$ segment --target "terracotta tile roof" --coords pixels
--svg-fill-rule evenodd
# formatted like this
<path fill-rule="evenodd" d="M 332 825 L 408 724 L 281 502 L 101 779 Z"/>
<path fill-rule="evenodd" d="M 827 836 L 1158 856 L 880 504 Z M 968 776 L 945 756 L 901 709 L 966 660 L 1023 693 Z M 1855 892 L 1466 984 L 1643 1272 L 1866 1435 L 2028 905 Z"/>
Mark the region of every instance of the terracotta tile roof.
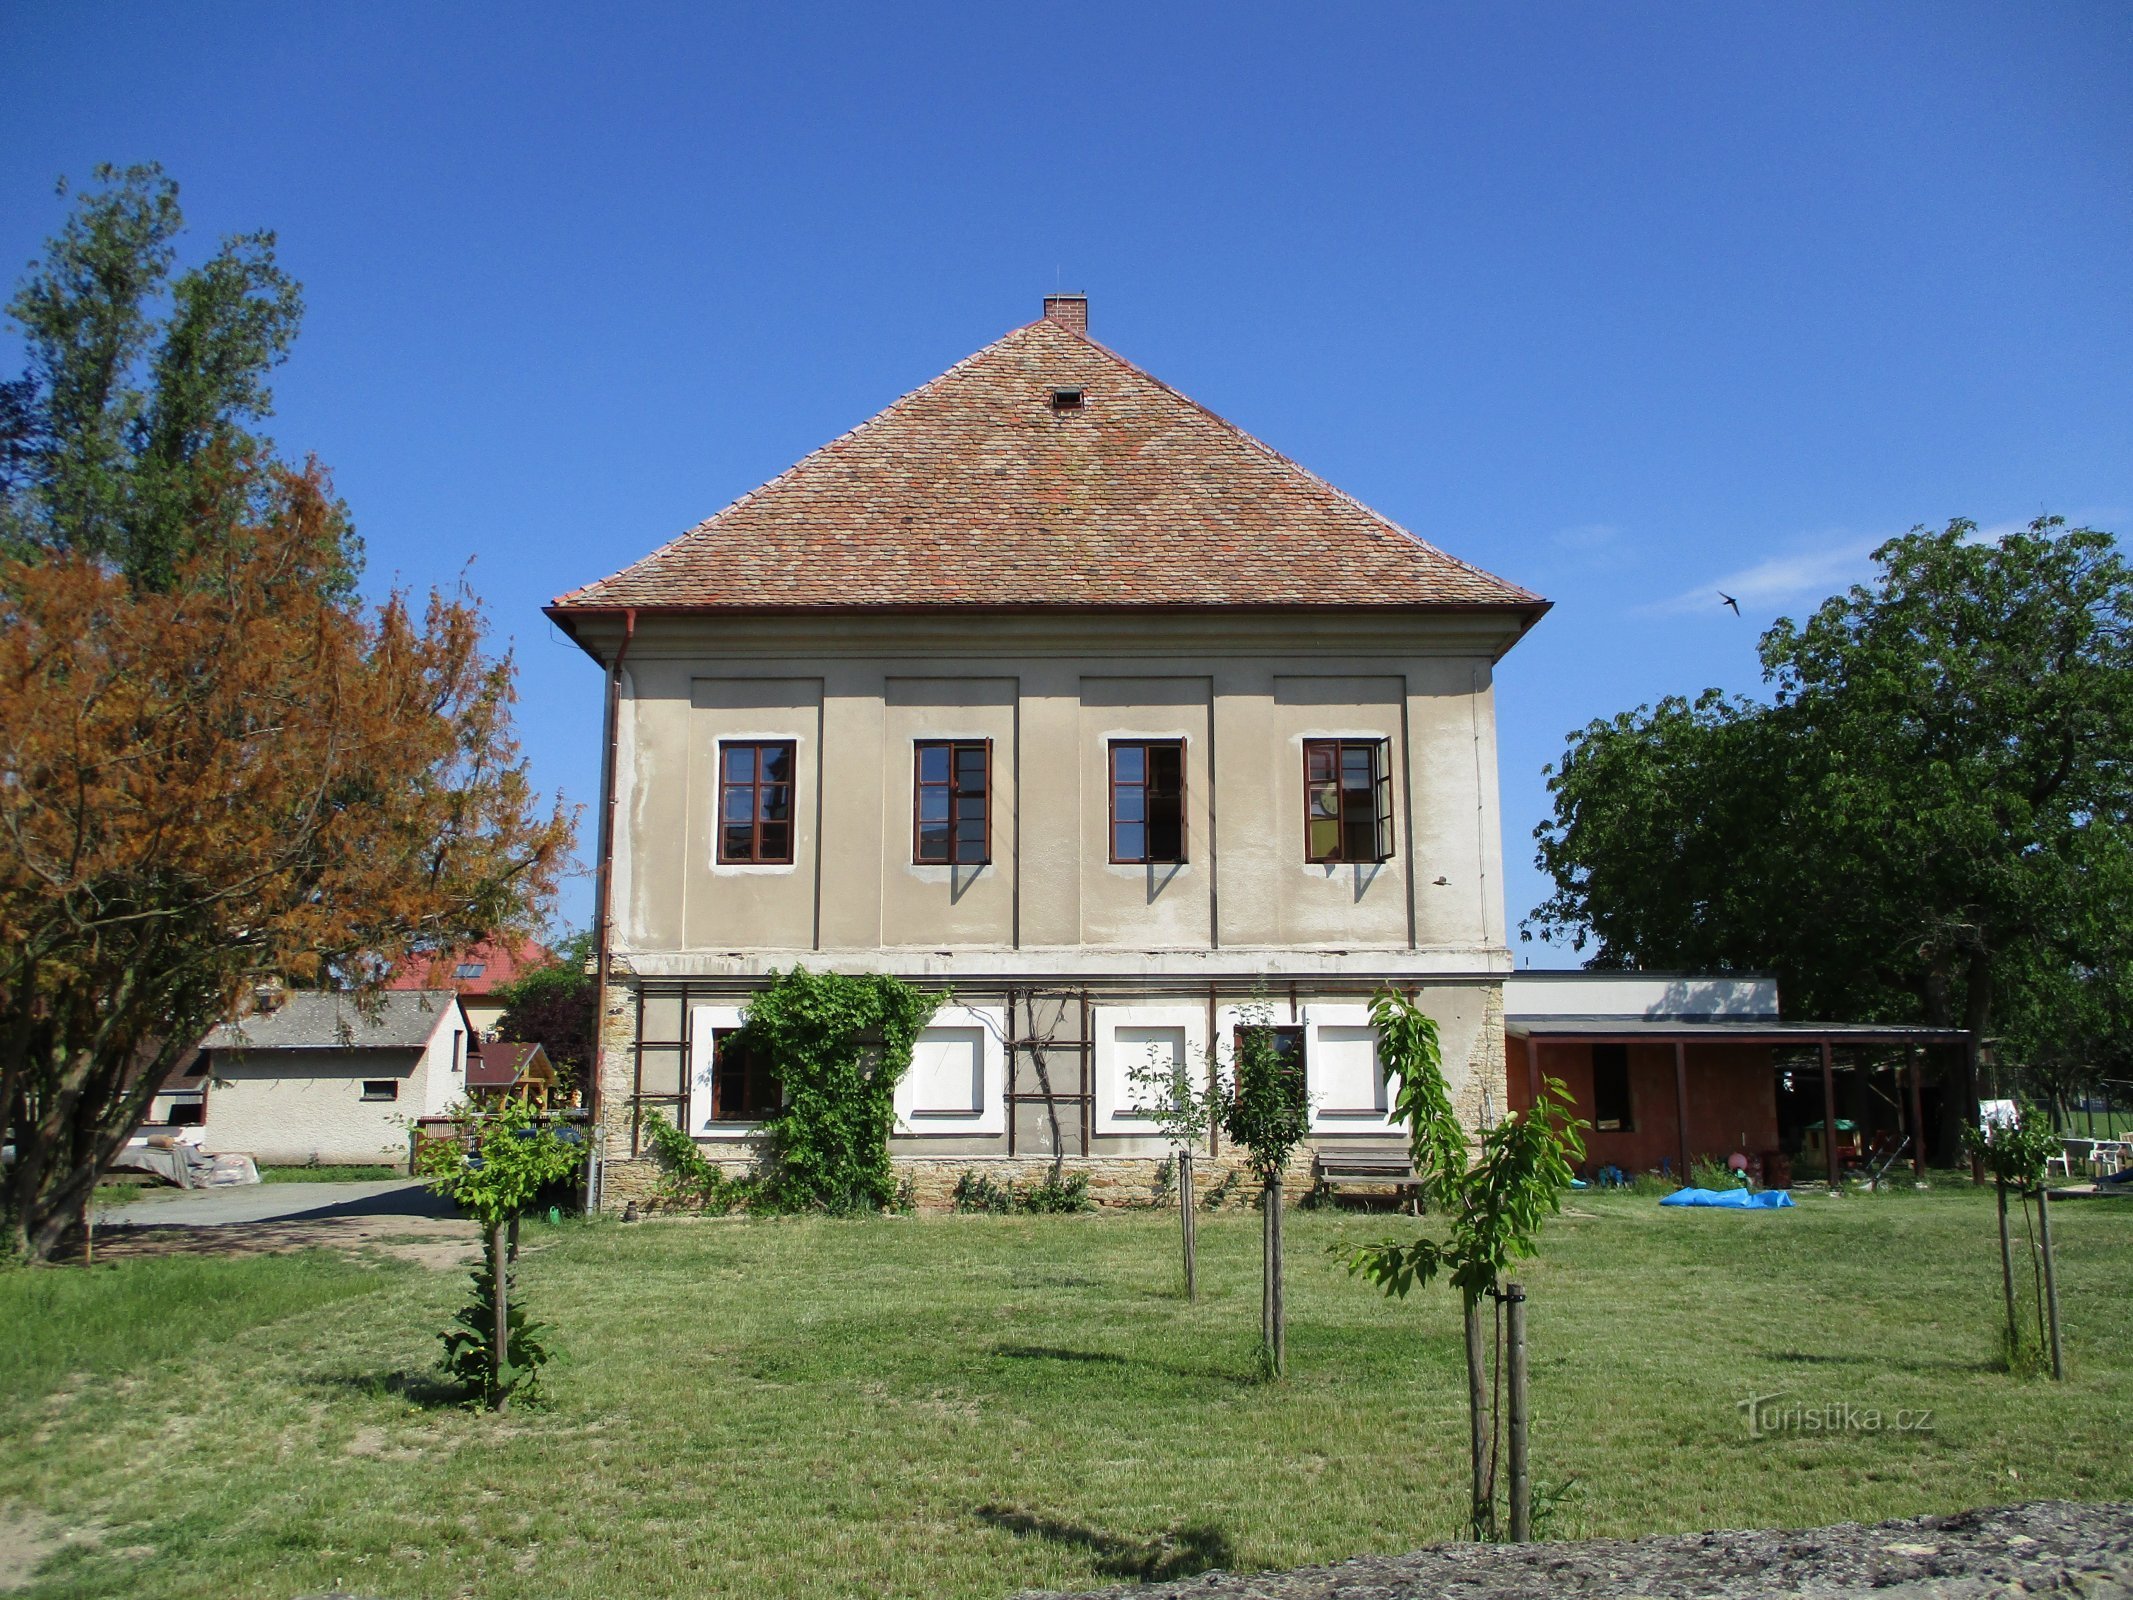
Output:
<path fill-rule="evenodd" d="M 550 609 L 559 616 L 614 608 L 795 609 L 886 607 L 1498 606 L 1539 609 L 1540 597 L 1441 552 L 1093 341 L 1049 319 L 1016 329 L 619 574 L 561 596 Z M 1079 408 L 1055 408 L 1053 390 L 1080 389 Z"/>
<path fill-rule="evenodd" d="M 468 996 L 492 995 L 501 985 L 514 981 L 549 959 L 547 950 L 538 943 L 528 940 L 512 946 L 489 940 L 463 950 L 412 956 L 385 985 L 388 990 L 453 990 Z"/>

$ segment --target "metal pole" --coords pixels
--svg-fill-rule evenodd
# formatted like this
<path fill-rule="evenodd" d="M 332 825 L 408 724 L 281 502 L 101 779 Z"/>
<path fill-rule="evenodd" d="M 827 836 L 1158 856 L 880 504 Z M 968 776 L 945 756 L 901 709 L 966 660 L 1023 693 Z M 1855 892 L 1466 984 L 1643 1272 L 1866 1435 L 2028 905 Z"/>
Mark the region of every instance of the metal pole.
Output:
<path fill-rule="evenodd" d="M 1678 1039 L 1674 1043 L 1674 1058 L 1677 1098 L 1677 1115 L 1680 1161 L 1680 1181 L 1684 1186 L 1690 1182 L 1691 1148 L 1689 1129 L 1689 1107 L 1686 1068 L 1686 1042 Z"/>
<path fill-rule="evenodd" d="M 1832 1192 L 1837 1192 L 1840 1186 L 1840 1166 L 1837 1153 L 1837 1126 L 1832 1051 L 1830 1042 L 1825 1037 L 1820 1046 L 1821 1068 L 1825 1117 L 1824 1126 L 1824 1150 L 1828 1183 Z"/>
<path fill-rule="evenodd" d="M 2065 1376 L 2052 1241 L 2049 1220 L 2049 1198 L 2048 1185 L 2040 1185 L 2037 1192 L 2040 1240 L 2043 1259 L 2043 1276 L 2048 1323 L 2049 1350 L 2054 1381 L 2063 1381 Z"/>
<path fill-rule="evenodd" d="M 1525 1333 L 1525 1295 L 1520 1283 L 1507 1283 L 1504 1292 L 1506 1319 L 1506 1357 L 1508 1370 L 1510 1538 L 1513 1543 L 1527 1542 L 1531 1536 L 1531 1490 L 1528 1450 L 1527 1365 Z"/>

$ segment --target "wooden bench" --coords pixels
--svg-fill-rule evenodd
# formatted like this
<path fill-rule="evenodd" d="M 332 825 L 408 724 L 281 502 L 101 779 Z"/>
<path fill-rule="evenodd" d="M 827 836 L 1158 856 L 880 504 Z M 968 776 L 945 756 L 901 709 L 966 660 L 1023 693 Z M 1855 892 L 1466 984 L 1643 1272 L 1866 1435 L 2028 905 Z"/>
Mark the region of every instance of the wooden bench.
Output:
<path fill-rule="evenodd" d="M 1320 1150 L 1315 1155 L 1314 1174 L 1318 1188 L 1326 1192 L 1362 1187 L 1391 1188 L 1398 1200 L 1411 1206 L 1419 1214 L 1421 1197 L 1418 1177 L 1408 1152 L 1400 1149 L 1359 1149 L 1355 1150 Z"/>

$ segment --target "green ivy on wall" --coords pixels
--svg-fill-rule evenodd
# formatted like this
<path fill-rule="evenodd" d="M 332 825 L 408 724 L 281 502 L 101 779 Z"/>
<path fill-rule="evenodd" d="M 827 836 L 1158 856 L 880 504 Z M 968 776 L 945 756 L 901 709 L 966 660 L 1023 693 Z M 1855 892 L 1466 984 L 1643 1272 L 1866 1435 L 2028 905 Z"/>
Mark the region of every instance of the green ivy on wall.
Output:
<path fill-rule="evenodd" d="M 774 979 L 747 1007 L 740 1043 L 767 1060 L 783 1091 L 782 1105 L 765 1123 L 767 1170 L 757 1204 L 766 1210 L 824 1210 L 839 1214 L 877 1211 L 894 1205 L 897 1195 L 888 1149 L 895 1088 L 909 1068 L 914 1042 L 941 999 L 889 975 L 853 976 L 811 972 L 797 965 Z"/>

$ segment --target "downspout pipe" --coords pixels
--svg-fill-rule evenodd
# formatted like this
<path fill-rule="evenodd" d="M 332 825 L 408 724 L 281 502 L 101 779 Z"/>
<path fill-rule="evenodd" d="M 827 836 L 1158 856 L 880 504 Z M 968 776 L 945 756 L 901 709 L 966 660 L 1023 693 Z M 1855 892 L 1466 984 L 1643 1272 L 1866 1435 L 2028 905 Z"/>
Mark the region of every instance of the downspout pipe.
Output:
<path fill-rule="evenodd" d="M 595 940 L 596 986 L 588 1106 L 587 1211 L 596 1211 L 600 1202 L 598 1175 L 602 1169 L 605 1026 L 610 993 L 613 875 L 621 676 L 638 620 L 635 607 L 624 610 L 622 639 L 607 672 L 601 813 L 595 894 Z"/>

